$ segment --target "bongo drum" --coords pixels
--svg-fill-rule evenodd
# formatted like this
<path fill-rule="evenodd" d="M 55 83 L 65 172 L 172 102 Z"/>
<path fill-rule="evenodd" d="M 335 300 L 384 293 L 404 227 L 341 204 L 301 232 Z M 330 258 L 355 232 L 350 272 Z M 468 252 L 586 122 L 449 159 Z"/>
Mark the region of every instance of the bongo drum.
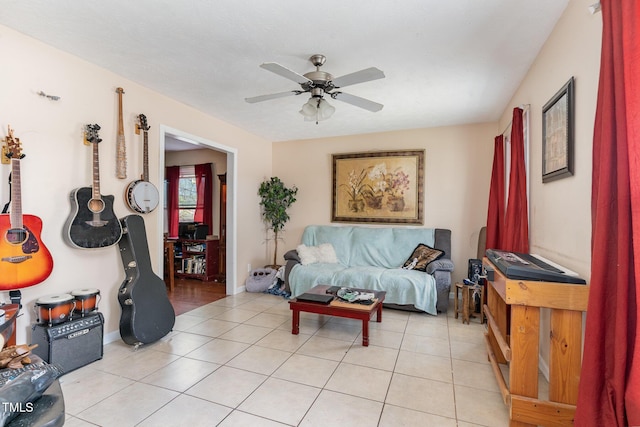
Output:
<path fill-rule="evenodd" d="M 35 307 L 37 314 L 38 323 L 51 325 L 63 322 L 69 319 L 74 306 L 74 299 L 72 295 L 68 294 L 59 294 L 42 297 L 36 300 Z"/>
<path fill-rule="evenodd" d="M 100 289 L 80 289 L 74 290 L 71 294 L 74 299 L 74 307 L 73 311 L 80 314 L 83 316 L 95 310 L 97 310 L 100 293 Z"/>

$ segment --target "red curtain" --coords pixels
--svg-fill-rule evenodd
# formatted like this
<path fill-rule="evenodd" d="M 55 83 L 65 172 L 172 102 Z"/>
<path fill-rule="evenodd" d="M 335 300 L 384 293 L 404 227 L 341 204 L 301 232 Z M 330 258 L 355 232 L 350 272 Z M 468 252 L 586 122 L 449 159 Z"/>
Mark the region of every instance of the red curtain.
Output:
<path fill-rule="evenodd" d="M 165 176 L 168 183 L 167 196 L 168 231 L 169 237 L 178 237 L 179 215 L 179 188 L 180 166 L 171 166 L 166 168 Z"/>
<path fill-rule="evenodd" d="M 594 130 L 592 185 L 592 240 L 591 285 L 587 315 L 583 361 L 575 422 L 576 426 L 640 426 L 640 344 L 637 332 L 639 297 L 635 284 L 640 283 L 640 246 L 640 163 L 638 157 L 640 150 L 640 35 L 637 28 L 640 18 L 640 4 L 633 0 L 602 0 L 601 4 L 603 27 L 600 78 Z"/>
<path fill-rule="evenodd" d="M 199 164 L 194 166 L 196 182 L 197 198 L 196 207 L 194 217 L 194 221 L 208 225 L 209 231 L 210 233 L 212 229 L 212 215 L 213 211 L 212 207 L 213 197 L 213 182 L 212 163 L 208 163 L 204 164 Z"/>
<path fill-rule="evenodd" d="M 529 253 L 528 210 L 526 184 L 526 176 L 524 150 L 523 119 L 523 110 L 516 107 L 513 112 L 511 135 L 511 163 L 509 183 L 509 191 L 506 209 L 504 231 L 502 238 L 502 249 L 514 252 Z"/>
<path fill-rule="evenodd" d="M 503 135 L 495 136 L 494 145 L 494 152 L 493 167 L 490 186 L 489 201 L 487 218 L 486 241 L 486 248 L 491 249 L 501 249 L 502 236 L 504 227 L 505 174 L 504 155 L 504 139 Z"/>

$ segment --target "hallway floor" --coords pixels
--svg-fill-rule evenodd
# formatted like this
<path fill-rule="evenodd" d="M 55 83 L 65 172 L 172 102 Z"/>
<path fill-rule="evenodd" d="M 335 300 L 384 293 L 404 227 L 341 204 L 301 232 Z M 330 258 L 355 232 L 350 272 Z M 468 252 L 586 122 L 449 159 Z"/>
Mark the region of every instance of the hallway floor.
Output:
<path fill-rule="evenodd" d="M 176 316 L 225 297 L 226 287 L 226 283 L 214 282 L 204 282 L 200 280 L 190 279 L 175 279 L 174 291 L 170 293 L 167 287 L 168 295 L 174 309 Z"/>

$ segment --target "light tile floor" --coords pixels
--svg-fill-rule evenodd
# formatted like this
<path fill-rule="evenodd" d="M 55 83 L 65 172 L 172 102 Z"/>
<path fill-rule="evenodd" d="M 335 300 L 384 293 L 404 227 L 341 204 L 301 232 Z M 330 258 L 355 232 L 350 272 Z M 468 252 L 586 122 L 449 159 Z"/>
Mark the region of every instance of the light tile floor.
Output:
<path fill-rule="evenodd" d="M 300 335 L 291 335 L 291 313 L 287 301 L 281 297 L 265 294 L 242 293 L 222 299 L 178 316 L 174 330 L 160 341 L 136 350 L 120 341 L 105 345 L 103 359 L 61 377 L 66 407 L 66 426 L 245 426 L 364 426 L 396 427 L 401 426 L 508 426 L 508 410 L 503 402 L 485 352 L 483 337 L 485 327 L 476 320 L 466 326 L 450 312 L 436 316 L 384 308 L 382 323 L 370 322 L 370 347 L 362 347 L 360 321 L 301 313 Z"/>

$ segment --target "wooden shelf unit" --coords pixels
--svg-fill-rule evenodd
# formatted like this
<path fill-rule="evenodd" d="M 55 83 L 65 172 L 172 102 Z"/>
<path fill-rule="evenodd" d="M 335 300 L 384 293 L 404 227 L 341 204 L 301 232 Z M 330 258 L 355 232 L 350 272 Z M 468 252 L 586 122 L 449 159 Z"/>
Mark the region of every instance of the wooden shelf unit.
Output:
<path fill-rule="evenodd" d="M 219 240 L 215 239 L 211 240 L 180 239 L 176 241 L 180 249 L 176 249 L 176 260 L 180 261 L 175 273 L 176 277 L 185 278 L 193 278 L 205 281 L 211 281 L 219 279 Z M 185 272 L 189 264 L 193 267 L 191 272 Z M 201 264 L 203 265 L 202 271 L 194 266 Z"/>
<path fill-rule="evenodd" d="M 581 367 L 582 335 L 582 315 L 587 309 L 589 286 L 585 285 L 507 279 L 486 257 L 482 263 L 492 266 L 495 272 L 494 280 L 487 283 L 487 303 L 484 307 L 488 325 L 485 341 L 488 355 L 504 401 L 510 410 L 510 426 L 573 426 Z M 549 308 L 551 313 L 549 337 L 542 337 L 549 341 L 549 400 L 541 400 L 538 395 L 538 376 L 541 308 Z M 509 380 L 507 385 L 498 364 L 509 364 Z"/>

